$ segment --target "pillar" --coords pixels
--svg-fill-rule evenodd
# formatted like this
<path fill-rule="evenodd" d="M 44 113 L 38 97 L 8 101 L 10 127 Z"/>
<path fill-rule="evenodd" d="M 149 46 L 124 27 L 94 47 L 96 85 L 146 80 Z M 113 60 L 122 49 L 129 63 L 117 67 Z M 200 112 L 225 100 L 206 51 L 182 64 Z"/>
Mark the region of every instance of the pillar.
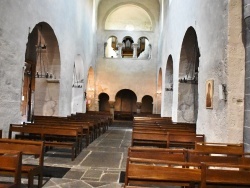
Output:
<path fill-rule="evenodd" d="M 140 114 L 141 113 L 141 109 L 142 103 L 141 102 L 137 102 L 136 104 L 137 108 L 137 114 Z"/>
<path fill-rule="evenodd" d="M 122 58 L 122 43 L 119 43 L 117 44 L 118 48 L 118 58 Z"/>
<path fill-rule="evenodd" d="M 133 58 L 137 58 L 137 52 L 138 44 L 134 43 L 132 44 L 133 50 Z"/>
<path fill-rule="evenodd" d="M 107 42 L 105 42 L 104 45 L 104 58 L 106 58 L 106 52 Z"/>
<path fill-rule="evenodd" d="M 110 108 L 110 112 L 112 115 L 113 121 L 114 119 L 114 109 L 115 101 L 109 101 Z"/>
<path fill-rule="evenodd" d="M 250 85 L 249 86 L 250 80 L 250 71 L 246 71 L 249 70 L 250 70 L 250 0 L 244 0 L 244 6 L 243 4 L 244 10 L 244 20 L 246 25 L 245 32 L 245 55 L 246 53 L 245 62 L 246 60 L 245 67 L 245 71 L 246 69 L 245 76 L 245 109 L 244 130 L 244 144 L 245 150 L 246 152 L 250 152 L 250 109 Z"/>

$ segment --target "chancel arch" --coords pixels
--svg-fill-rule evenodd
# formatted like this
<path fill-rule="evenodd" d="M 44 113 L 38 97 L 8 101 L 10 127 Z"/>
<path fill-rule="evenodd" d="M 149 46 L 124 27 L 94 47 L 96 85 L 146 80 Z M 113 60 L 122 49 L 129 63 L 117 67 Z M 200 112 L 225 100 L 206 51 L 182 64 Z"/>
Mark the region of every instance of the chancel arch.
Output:
<path fill-rule="evenodd" d="M 60 77 L 60 56 L 59 47 L 58 43 L 57 38 L 51 26 L 44 22 L 39 22 L 33 29 L 31 33 L 29 33 L 28 40 L 25 57 L 25 64 L 23 81 L 22 106 L 22 114 L 24 120 L 32 120 L 32 115 L 41 115 L 54 116 L 58 115 L 59 103 Z"/>
<path fill-rule="evenodd" d="M 105 111 L 109 112 L 110 111 L 109 96 L 107 93 L 101 93 L 101 95 L 100 93 L 98 97 L 99 101 L 99 111 Z"/>
<path fill-rule="evenodd" d="M 163 116 L 166 117 L 172 117 L 172 112 L 173 94 L 173 59 L 171 55 L 168 58 L 166 67 L 165 76 L 165 84 L 164 99 Z"/>
<path fill-rule="evenodd" d="M 178 115 L 177 113 L 178 122 L 196 122 L 198 114 L 198 79 L 199 63 L 199 59 L 200 55 L 196 33 L 193 27 L 189 27 L 186 32 L 182 44 L 179 66 L 179 85 L 178 108 Z"/>
<path fill-rule="evenodd" d="M 75 59 L 75 61 L 73 69 L 72 89 L 72 96 L 71 109 L 71 113 L 82 112 L 83 112 L 84 103 L 85 99 L 83 86 L 84 82 L 84 67 L 82 57 L 79 55 L 77 55 Z"/>

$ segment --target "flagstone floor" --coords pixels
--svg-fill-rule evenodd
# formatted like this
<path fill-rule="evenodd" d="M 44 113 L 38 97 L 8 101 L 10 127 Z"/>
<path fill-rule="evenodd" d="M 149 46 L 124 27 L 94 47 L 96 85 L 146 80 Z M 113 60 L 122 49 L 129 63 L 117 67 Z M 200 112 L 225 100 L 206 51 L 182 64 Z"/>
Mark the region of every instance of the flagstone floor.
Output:
<path fill-rule="evenodd" d="M 45 170 L 44 179 L 44 188 L 66 188 L 71 187 L 78 188 L 121 188 L 124 183 L 119 183 L 120 177 L 121 172 L 124 172 L 126 167 L 127 149 L 131 144 L 132 122 L 114 122 L 107 132 L 102 135 L 91 143 L 87 148 L 83 149 L 74 161 L 71 161 L 70 156 L 71 155 L 65 156 L 66 151 L 59 150 L 55 150 L 49 151 L 52 153 L 46 153 L 44 161 Z M 47 168 L 48 172 L 45 172 Z"/>

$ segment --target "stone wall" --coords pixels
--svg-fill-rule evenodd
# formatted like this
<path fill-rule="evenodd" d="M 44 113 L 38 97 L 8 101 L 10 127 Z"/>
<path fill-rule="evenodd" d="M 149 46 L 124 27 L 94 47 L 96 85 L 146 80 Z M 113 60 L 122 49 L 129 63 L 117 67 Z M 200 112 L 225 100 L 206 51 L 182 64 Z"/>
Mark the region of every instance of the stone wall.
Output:
<path fill-rule="evenodd" d="M 173 100 L 172 117 L 175 122 L 179 119 L 179 115 L 178 110 L 181 105 L 178 100 L 179 96 L 179 70 L 180 56 L 182 44 L 185 33 L 190 26 L 194 28 L 197 36 L 198 45 L 200 52 L 199 64 L 198 103 L 197 132 L 206 134 L 206 141 L 215 142 L 243 142 L 242 129 L 243 131 L 243 104 L 244 98 L 241 93 L 244 93 L 244 58 L 243 45 L 241 35 L 241 28 L 242 8 L 241 1 L 233 1 L 221 0 L 214 3 L 209 0 L 188 0 L 184 3 L 180 0 L 174 0 L 171 4 L 165 3 L 165 9 L 163 17 L 163 27 L 160 36 L 162 41 L 160 43 L 159 62 L 158 67 L 162 67 L 163 75 L 165 75 L 167 59 L 172 54 L 174 67 Z M 213 80 L 214 84 L 213 109 L 207 109 L 205 103 L 206 96 L 205 91 L 206 80 Z M 219 99 L 219 85 L 226 84 L 228 91 L 227 101 Z M 162 115 L 167 116 L 169 109 L 165 102 L 163 102 Z M 164 88 L 162 101 L 168 101 L 167 95 L 164 95 Z M 233 47 L 239 51 L 234 55 Z M 231 26 L 236 27 L 235 31 Z M 165 83 L 165 77 L 162 82 Z"/>
<path fill-rule="evenodd" d="M 61 64 L 60 71 L 60 76 L 59 107 L 58 114 L 62 116 L 69 115 L 71 111 L 72 80 L 73 76 L 73 67 L 76 55 L 80 55 L 83 59 L 84 67 L 84 78 L 87 79 L 87 71 L 90 64 L 94 65 L 95 62 L 94 57 L 95 47 L 94 42 L 96 20 L 92 21 L 93 13 L 93 0 L 87 0 L 83 1 L 79 0 L 53 0 L 55 1 L 47 0 L 40 1 L 26 0 L 2 0 L 0 3 L 0 64 L 1 67 L 0 72 L 0 128 L 4 129 L 4 135 L 6 138 L 8 128 L 10 123 L 21 123 L 21 106 L 22 74 L 25 58 L 26 44 L 28 40 L 29 29 L 31 32 L 37 23 L 44 22 L 49 24 L 53 30 L 58 41 Z"/>

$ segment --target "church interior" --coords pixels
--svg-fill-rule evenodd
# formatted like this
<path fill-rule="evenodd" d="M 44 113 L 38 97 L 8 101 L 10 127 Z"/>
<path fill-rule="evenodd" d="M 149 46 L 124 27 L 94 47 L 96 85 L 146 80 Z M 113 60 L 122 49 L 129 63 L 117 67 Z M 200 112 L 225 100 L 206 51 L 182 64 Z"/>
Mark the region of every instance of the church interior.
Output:
<path fill-rule="evenodd" d="M 250 187 L 250 145 L 250 0 L 95 0 L 0 0 L 0 172 L 0 187 L 39 187 L 62 188 L 67 187 L 98 188 L 189 187 Z M 210 162 L 215 164 L 215 168 L 224 170 L 211 170 Z"/>

